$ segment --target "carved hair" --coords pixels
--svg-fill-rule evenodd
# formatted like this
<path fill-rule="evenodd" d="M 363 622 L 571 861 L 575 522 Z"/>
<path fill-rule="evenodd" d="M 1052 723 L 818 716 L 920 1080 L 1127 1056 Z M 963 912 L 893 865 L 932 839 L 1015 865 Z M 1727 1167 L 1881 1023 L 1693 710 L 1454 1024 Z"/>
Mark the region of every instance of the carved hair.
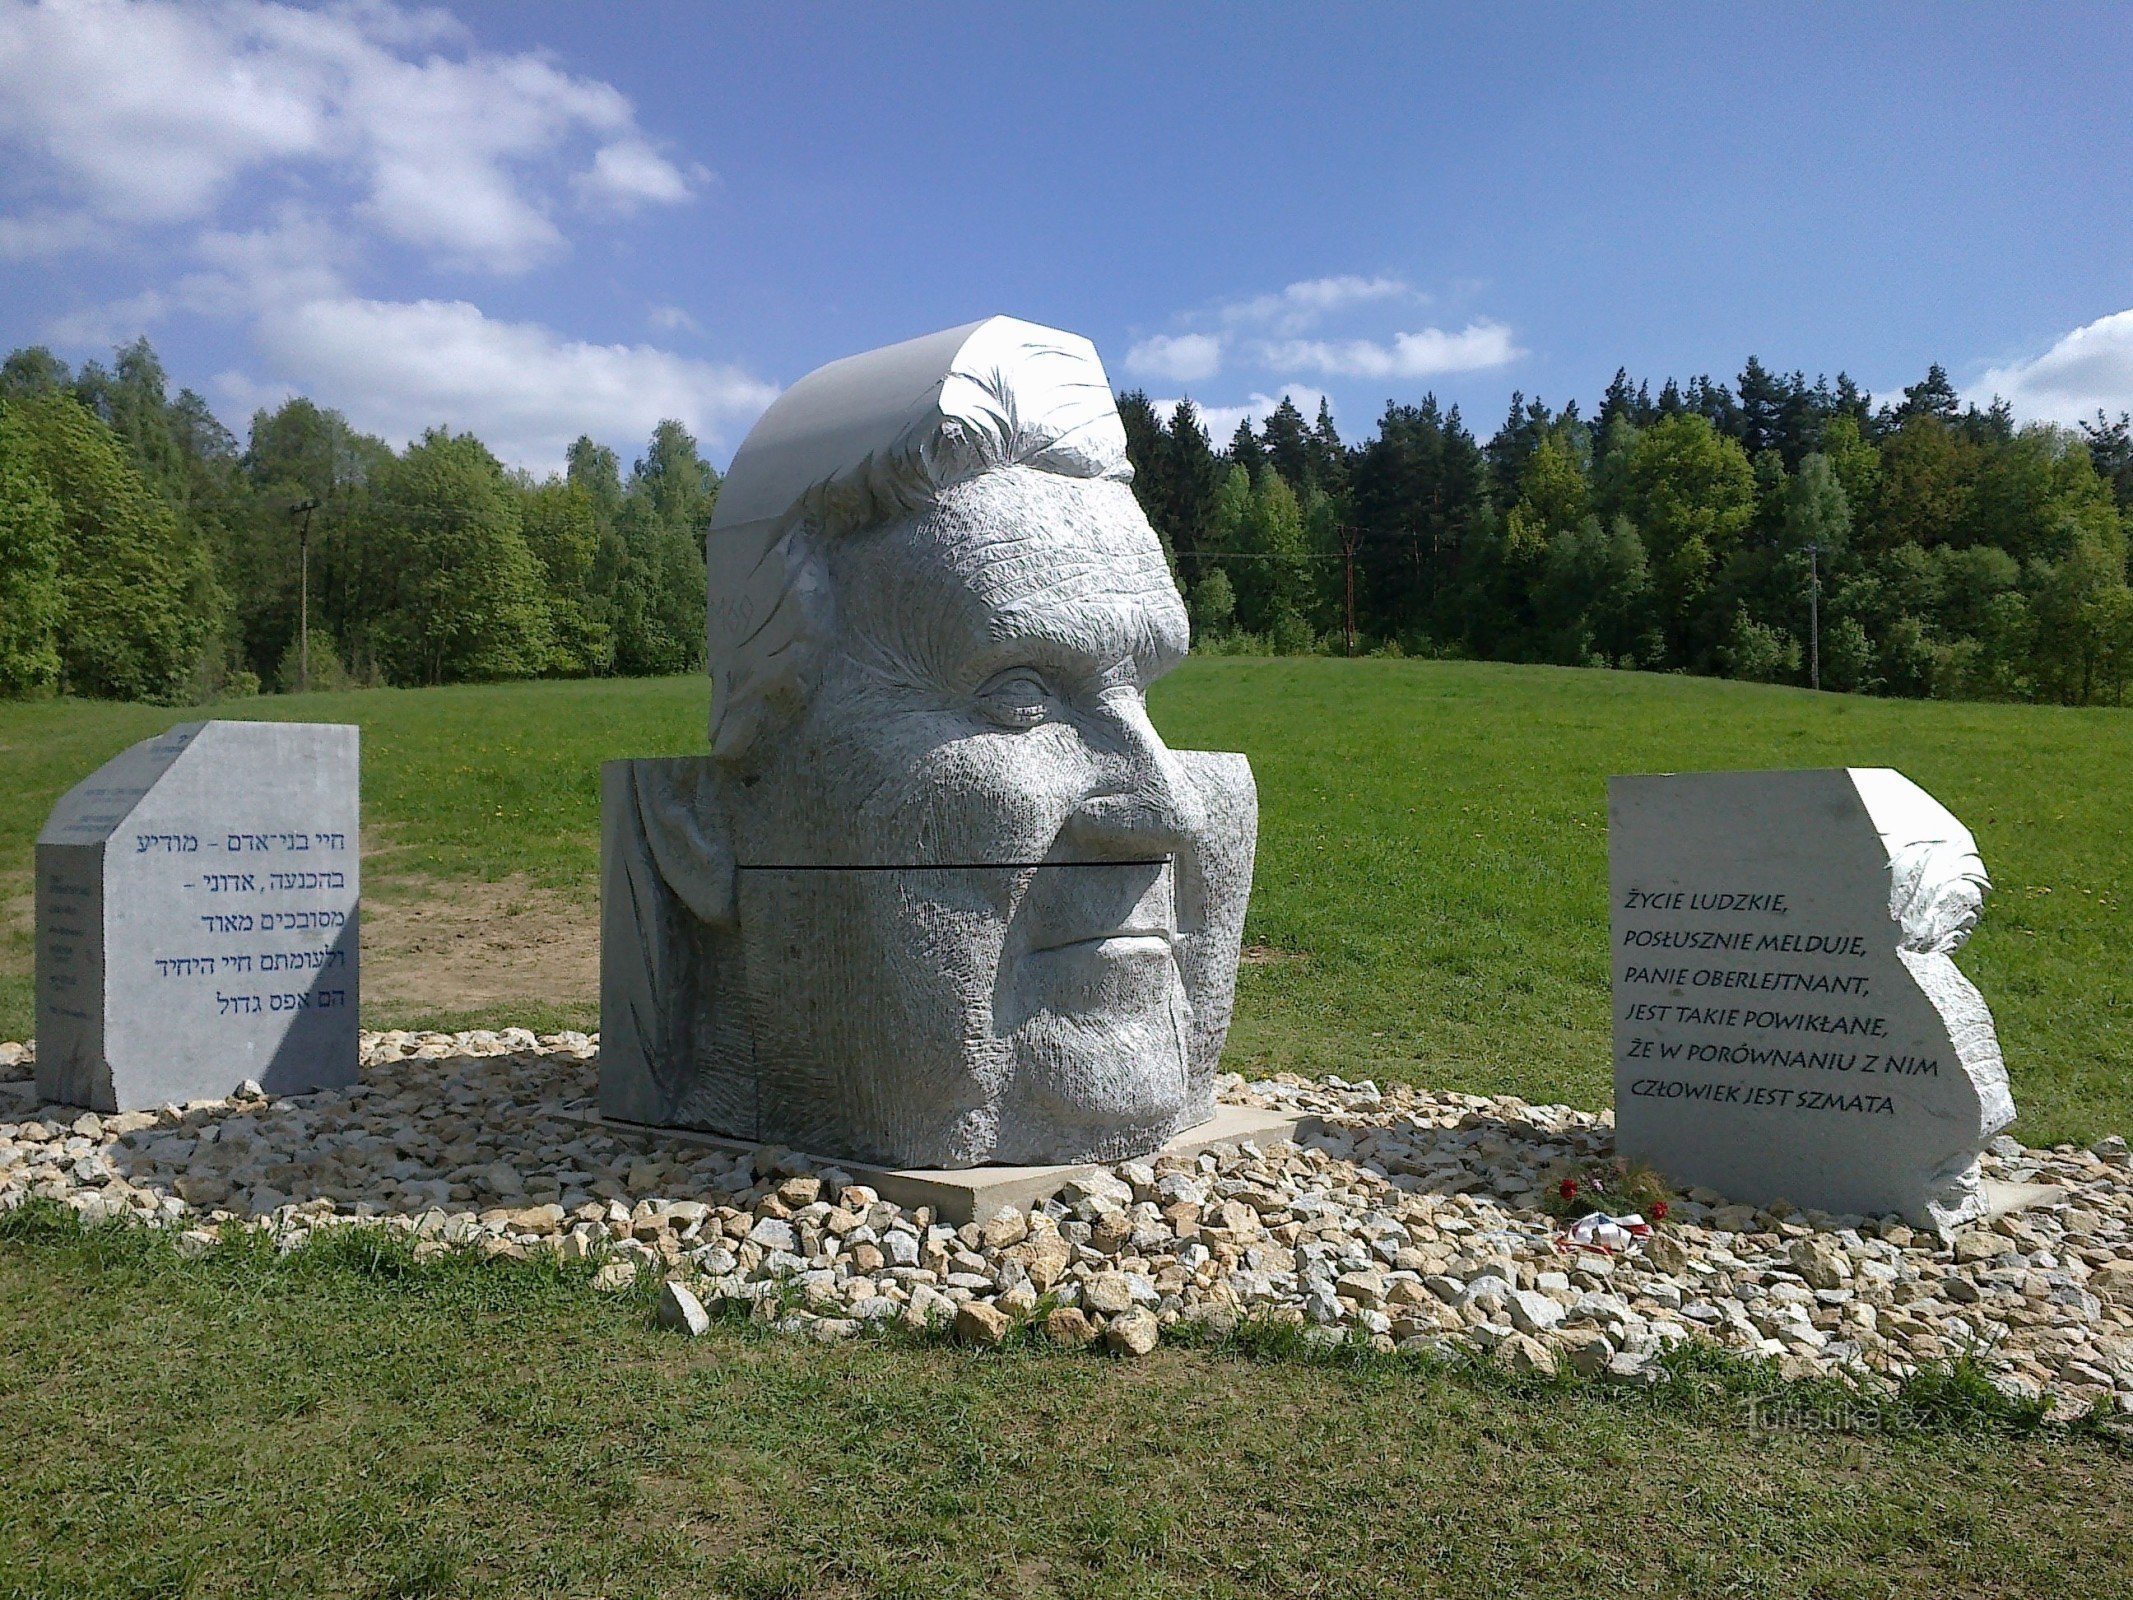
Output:
<path fill-rule="evenodd" d="M 1965 942 L 1977 924 L 1990 883 L 1980 856 L 1964 844 L 1947 840 L 1926 840 L 1904 846 L 1890 862 L 1890 914 L 1900 924 L 1899 947 L 1917 953 L 1951 954 Z"/>
<path fill-rule="evenodd" d="M 837 537 L 923 513 L 950 487 L 985 473 L 1017 466 L 1083 479 L 1130 480 L 1123 427 L 1094 345 L 1078 337 L 1002 316 L 831 363 L 803 379 L 774 403 L 745 439 L 723 484 L 708 538 L 707 664 L 713 680 L 712 754 L 728 761 L 742 758 L 766 728 L 800 713 L 813 690 L 825 646 L 835 633 L 835 609 L 825 545 Z"/>

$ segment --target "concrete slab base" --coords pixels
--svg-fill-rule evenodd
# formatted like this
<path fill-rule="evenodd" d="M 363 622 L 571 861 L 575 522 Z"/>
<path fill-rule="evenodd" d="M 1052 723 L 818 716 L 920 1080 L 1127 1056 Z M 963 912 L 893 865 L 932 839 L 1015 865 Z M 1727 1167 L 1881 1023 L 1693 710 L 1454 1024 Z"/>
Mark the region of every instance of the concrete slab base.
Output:
<path fill-rule="evenodd" d="M 939 1221 L 952 1225 L 985 1221 L 1009 1206 L 1022 1211 L 1058 1194 L 1072 1179 L 1099 1169 L 1097 1163 L 1038 1166 L 987 1166 L 961 1170 L 892 1169 L 810 1156 L 817 1166 L 836 1166 L 892 1203 L 910 1207 L 931 1206 Z M 1263 1146 L 1295 1138 L 1302 1118 L 1297 1114 L 1221 1104 L 1211 1120 L 1181 1134 L 1141 1160 L 1152 1162 L 1166 1155 L 1194 1155 L 1218 1145 L 1251 1141 Z M 679 1143 L 743 1154 L 763 1148 L 756 1143 L 703 1132 L 608 1119 L 595 1114 L 564 1113 L 568 1119 L 650 1144 Z"/>

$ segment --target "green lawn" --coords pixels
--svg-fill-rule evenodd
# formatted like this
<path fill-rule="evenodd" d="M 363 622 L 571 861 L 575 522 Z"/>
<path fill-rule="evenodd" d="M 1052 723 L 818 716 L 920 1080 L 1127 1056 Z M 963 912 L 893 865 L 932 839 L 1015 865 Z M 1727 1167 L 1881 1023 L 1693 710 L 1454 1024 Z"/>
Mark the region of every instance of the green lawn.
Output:
<path fill-rule="evenodd" d="M 655 1328 L 643 1298 L 602 1296 L 557 1270 L 456 1259 L 417 1269 L 395 1254 L 366 1269 L 355 1245 L 277 1260 L 266 1246 L 182 1264 L 152 1238 L 0 1226 L 0 1595 L 57 1597 L 382 1596 L 1319 1596 L 2004 1596 L 2133 1594 L 2133 1453 L 2100 1437 L 2039 1434 L 1978 1407 L 1917 1431 L 1770 1430 L 1747 1422 L 1748 1373 L 1686 1369 L 1658 1394 L 1508 1380 L 1382 1358 L 1343 1366 L 1178 1348 L 1130 1365 L 1098 1356 L 869 1342 L 824 1348 L 724 1322 L 693 1343 Z"/>
<path fill-rule="evenodd" d="M 1894 764 L 1934 792 L 1974 829 L 1999 889 L 1963 961 L 1996 1010 L 2022 1116 L 2017 1131 L 2036 1144 L 2133 1130 L 2133 910 L 2133 712 L 1882 701 L 1698 679 L 1469 663 L 1195 658 L 1155 690 L 1156 718 L 1173 743 L 1249 752 L 1262 788 L 1262 836 L 1248 937 L 1289 955 L 1245 971 L 1231 1049 L 1232 1065 L 1423 1081 L 1438 1087 L 1601 1105 L 1609 1098 L 1604 777 L 1615 772 L 1770 766 Z M 606 757 L 700 750 L 708 690 L 690 679 L 535 684 L 272 698 L 217 708 L 217 714 L 361 721 L 372 892 L 391 895 L 402 884 L 523 875 L 591 906 L 596 887 L 598 762 Z M 27 894 L 30 840 L 56 794 L 118 749 L 194 712 L 71 702 L 0 705 L 0 898 L 18 906 L 0 963 L 0 1037 L 31 1028 Z M 517 1020 L 591 1022 L 593 997 L 586 994 Z"/>
<path fill-rule="evenodd" d="M 2095 1433 L 2041 1434 L 1993 1403 L 1958 1402 L 1932 1427 L 1755 1427 L 1744 1404 L 1771 1375 L 1692 1359 L 1657 1393 L 1530 1383 L 1388 1359 L 1340 1363 L 1167 1347 L 1146 1361 L 893 1343 L 816 1347 L 724 1322 L 693 1343 L 656 1329 L 645 1298 L 600 1296 L 567 1270 L 459 1259 L 424 1266 L 347 1241 L 277 1258 L 263 1245 L 184 1262 L 147 1233 L 79 1232 L 17 1213 L 0 1235 L 0 1597 L 327 1596 L 1688 1596 L 2133 1596 L 2133 1450 Z M 1158 689 L 1157 718 L 1174 742 L 1250 752 L 1265 812 L 1250 937 L 1286 954 L 1245 971 L 1232 1053 L 1237 1066 L 1334 1070 L 1602 1105 L 1608 1096 L 1603 777 L 1611 771 L 1844 762 L 1898 764 L 1974 827 L 2001 889 L 1965 961 L 1997 1008 L 2028 1136 L 2039 1141 L 2128 1128 L 2127 800 L 2133 724 L 2124 713 L 1870 702 L 1704 681 L 1462 664 L 1196 659 Z M 372 895 L 523 874 L 592 914 L 599 759 L 701 748 L 705 687 L 685 679 L 329 695 L 220 708 L 234 713 L 362 721 Z M 110 754 L 188 713 L 118 705 L 0 705 L 0 905 L 14 902 L 0 966 L 0 1037 L 27 1030 L 29 841 L 55 795 Z M 557 996 L 554 1015 L 587 1016 L 590 997 Z"/>

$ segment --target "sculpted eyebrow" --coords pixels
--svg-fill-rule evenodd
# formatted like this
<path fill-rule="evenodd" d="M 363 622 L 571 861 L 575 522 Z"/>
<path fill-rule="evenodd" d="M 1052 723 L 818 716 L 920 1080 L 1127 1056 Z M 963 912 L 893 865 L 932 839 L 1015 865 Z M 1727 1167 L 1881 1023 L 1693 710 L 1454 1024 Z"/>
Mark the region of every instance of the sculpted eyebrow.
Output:
<path fill-rule="evenodd" d="M 1003 620 L 1007 627 L 980 640 L 969 659 L 979 681 L 1016 664 L 1036 665 L 1083 677 L 1100 676 L 1122 662 L 1130 662 L 1143 680 L 1157 676 L 1176 664 L 1180 653 L 1167 642 L 1146 612 L 1130 618 L 1111 608 L 1077 608 L 1065 616 L 1040 618 L 1010 612 Z"/>

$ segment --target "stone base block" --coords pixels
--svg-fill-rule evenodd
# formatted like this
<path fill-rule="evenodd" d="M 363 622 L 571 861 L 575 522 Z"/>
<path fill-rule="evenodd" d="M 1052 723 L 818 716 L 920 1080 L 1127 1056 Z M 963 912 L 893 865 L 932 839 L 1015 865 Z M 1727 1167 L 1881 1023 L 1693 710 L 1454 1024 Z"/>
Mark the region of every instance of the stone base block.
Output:
<path fill-rule="evenodd" d="M 906 1207 L 931 1206 L 939 1221 L 952 1225 L 985 1221 L 1009 1206 L 1022 1211 L 1058 1194 L 1074 1178 L 1098 1169 L 1091 1163 L 1038 1166 L 984 1166 L 961 1170 L 881 1168 L 848 1161 L 809 1157 L 817 1166 L 836 1166 L 889 1201 Z M 1262 1145 L 1294 1139 L 1304 1118 L 1297 1114 L 1221 1104 L 1212 1119 L 1177 1136 L 1141 1160 L 1152 1162 L 1166 1155 L 1193 1155 L 1218 1145 L 1252 1141 Z M 571 1113 L 570 1119 L 651 1144 L 682 1143 L 740 1153 L 754 1152 L 762 1145 L 719 1135 Z"/>

